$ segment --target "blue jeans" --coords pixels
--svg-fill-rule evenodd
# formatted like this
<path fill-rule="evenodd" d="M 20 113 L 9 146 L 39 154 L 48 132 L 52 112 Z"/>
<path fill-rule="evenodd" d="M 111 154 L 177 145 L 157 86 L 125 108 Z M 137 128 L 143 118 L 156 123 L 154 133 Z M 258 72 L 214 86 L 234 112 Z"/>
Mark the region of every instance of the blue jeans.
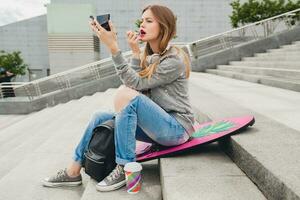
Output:
<path fill-rule="evenodd" d="M 178 123 L 176 119 L 164 110 L 149 98 L 142 94 L 140 94 L 132 99 L 125 108 L 118 113 L 108 112 L 96 112 L 90 121 L 80 142 L 75 150 L 74 160 L 77 162 L 82 163 L 83 158 L 83 154 L 86 150 L 89 142 L 91 138 L 93 129 L 98 125 L 110 119 L 115 115 L 115 135 L 116 163 L 123 165 L 129 162 L 132 162 L 136 160 L 135 152 L 136 146 L 136 140 L 153 143 L 157 143 L 164 146 L 173 146 L 181 144 L 187 141 L 189 137 L 182 125 Z"/>

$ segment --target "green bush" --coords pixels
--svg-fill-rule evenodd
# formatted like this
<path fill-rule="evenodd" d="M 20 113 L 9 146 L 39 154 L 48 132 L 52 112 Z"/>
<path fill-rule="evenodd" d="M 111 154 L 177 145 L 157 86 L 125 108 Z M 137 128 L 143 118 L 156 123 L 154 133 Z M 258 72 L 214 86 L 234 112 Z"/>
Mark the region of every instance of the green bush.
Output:
<path fill-rule="evenodd" d="M 21 57 L 21 52 L 19 51 L 15 51 L 11 53 L 8 53 L 4 51 L 0 51 L 0 67 L 1 67 L 12 73 L 16 75 L 25 75 L 28 65 L 24 63 L 23 59 Z"/>
<path fill-rule="evenodd" d="M 272 17 L 280 14 L 300 8 L 300 0 L 296 1 L 288 0 L 287 2 L 284 0 L 249 0 L 243 4 L 240 3 L 240 0 L 235 0 L 230 4 L 233 10 L 231 15 L 230 16 L 231 24 L 233 28 L 236 28 L 247 24 L 252 23 Z M 300 11 L 298 14 L 290 17 L 292 21 L 291 22 L 292 26 L 294 24 L 296 20 L 300 20 Z"/>

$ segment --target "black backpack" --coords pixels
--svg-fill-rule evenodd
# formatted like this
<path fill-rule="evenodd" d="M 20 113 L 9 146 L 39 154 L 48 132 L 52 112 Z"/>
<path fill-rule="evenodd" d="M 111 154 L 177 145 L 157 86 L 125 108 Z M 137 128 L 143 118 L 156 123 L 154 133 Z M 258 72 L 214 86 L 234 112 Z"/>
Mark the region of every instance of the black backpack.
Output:
<path fill-rule="evenodd" d="M 116 166 L 115 157 L 114 131 L 114 119 L 105 122 L 101 124 L 94 128 L 93 133 L 86 152 L 84 154 L 84 160 L 83 165 L 85 169 L 86 174 L 87 174 L 92 178 L 99 182 L 103 180 Z"/>

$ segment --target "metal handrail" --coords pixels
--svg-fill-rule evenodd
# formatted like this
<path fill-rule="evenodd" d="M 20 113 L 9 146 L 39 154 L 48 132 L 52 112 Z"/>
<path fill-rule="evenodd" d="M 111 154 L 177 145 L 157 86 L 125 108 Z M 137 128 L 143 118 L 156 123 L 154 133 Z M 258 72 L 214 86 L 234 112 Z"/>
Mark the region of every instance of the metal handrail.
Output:
<path fill-rule="evenodd" d="M 70 81 L 71 77 L 77 74 L 81 74 L 85 72 L 89 74 L 86 78 L 88 82 L 89 81 L 94 80 L 98 80 L 107 76 L 110 76 L 116 72 L 113 67 L 112 58 L 105 58 L 98 61 L 81 66 L 62 72 L 45 77 L 29 82 L 24 82 L 21 84 L 11 85 L 15 83 L 13 82 L 8 83 L 15 93 L 16 96 L 26 96 L 29 100 L 33 100 L 42 96 L 46 94 L 54 92 L 60 90 L 64 90 L 72 87 L 72 84 L 77 86 L 76 81 Z M 122 54 L 126 57 L 128 57 L 132 54 L 130 50 Z M 2 88 L 8 88 L 0 85 L 0 98 L 3 98 Z M 49 87 L 44 87 L 41 85 L 46 85 Z M 51 89 L 51 82 L 53 89 Z M 102 69 L 103 73 L 100 73 Z"/>
<path fill-rule="evenodd" d="M 275 19 L 281 18 L 283 16 L 289 16 L 291 14 L 298 12 L 300 12 L 300 8 L 292 11 L 287 12 L 276 16 L 269 18 L 256 22 L 237 28 L 227 31 L 211 36 L 203 38 L 199 40 L 194 41 L 187 44 L 189 45 L 200 42 L 206 40 L 207 40 L 221 36 L 223 36 L 230 33 L 245 29 L 249 27 L 253 27 L 257 25 L 262 24 L 262 23 L 271 21 Z"/>
<path fill-rule="evenodd" d="M 284 20 L 288 19 L 289 21 L 291 16 L 295 16 L 299 12 L 300 14 L 300 8 L 291 11 L 287 12 L 276 16 L 253 23 L 221 33 L 188 43 L 187 46 L 190 55 L 196 58 L 200 56 L 204 56 L 211 53 L 221 50 L 225 49 L 229 49 L 241 44 L 263 38 L 269 36 L 274 33 L 278 24 L 284 22 L 283 26 L 287 27 L 287 30 L 293 26 L 287 23 L 289 22 Z M 200 51 L 196 48 L 200 46 L 201 47 Z M 212 42 L 213 40 L 214 44 L 206 44 Z M 236 43 L 232 39 L 237 39 Z M 270 26 L 274 29 L 269 30 Z M 277 24 L 274 23 L 278 20 Z M 260 31 L 263 34 L 259 34 Z M 262 25 L 263 27 L 257 26 Z"/>

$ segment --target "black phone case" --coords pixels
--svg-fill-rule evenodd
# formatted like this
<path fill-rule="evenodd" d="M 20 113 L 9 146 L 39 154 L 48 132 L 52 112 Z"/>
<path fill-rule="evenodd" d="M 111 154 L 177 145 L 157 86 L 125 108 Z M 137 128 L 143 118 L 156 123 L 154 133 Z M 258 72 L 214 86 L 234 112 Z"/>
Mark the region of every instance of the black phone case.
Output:
<path fill-rule="evenodd" d="M 97 20 L 100 25 L 108 31 L 111 31 L 111 29 L 110 29 L 108 21 L 110 20 L 110 14 L 103 14 L 105 15 L 100 15 L 96 17 Z"/>

